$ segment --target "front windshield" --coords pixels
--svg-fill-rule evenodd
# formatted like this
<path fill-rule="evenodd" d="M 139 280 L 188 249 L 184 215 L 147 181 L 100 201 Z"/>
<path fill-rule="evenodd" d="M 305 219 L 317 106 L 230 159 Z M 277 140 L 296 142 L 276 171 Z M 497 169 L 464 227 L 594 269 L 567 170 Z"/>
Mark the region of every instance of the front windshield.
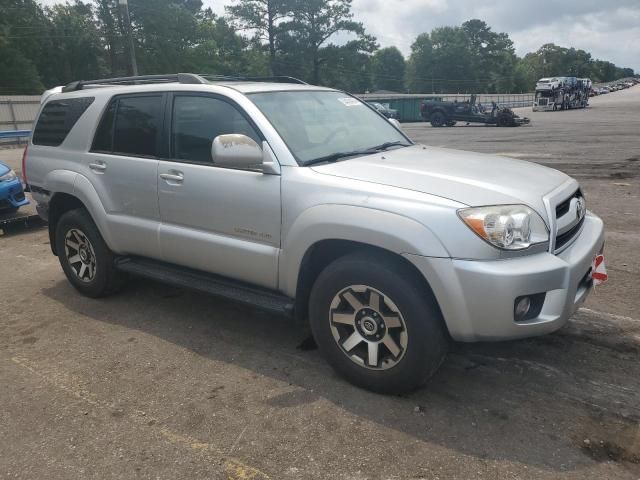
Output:
<path fill-rule="evenodd" d="M 349 152 L 369 149 L 383 144 L 396 142 L 407 145 L 411 142 L 384 118 L 377 114 L 362 102 L 341 92 L 329 91 L 306 91 L 258 92 L 250 95 L 251 99 L 273 125 L 298 161 L 301 165 L 341 152 Z"/>

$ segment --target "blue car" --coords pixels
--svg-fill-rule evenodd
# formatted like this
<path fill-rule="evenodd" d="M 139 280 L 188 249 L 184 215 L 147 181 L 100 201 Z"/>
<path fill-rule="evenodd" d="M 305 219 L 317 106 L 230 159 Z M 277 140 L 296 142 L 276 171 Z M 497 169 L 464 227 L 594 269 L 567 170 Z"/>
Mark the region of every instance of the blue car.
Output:
<path fill-rule="evenodd" d="M 11 168 L 0 161 L 0 214 L 15 211 L 20 207 L 29 203 L 28 199 L 25 196 L 20 178 L 15 173 Z"/>

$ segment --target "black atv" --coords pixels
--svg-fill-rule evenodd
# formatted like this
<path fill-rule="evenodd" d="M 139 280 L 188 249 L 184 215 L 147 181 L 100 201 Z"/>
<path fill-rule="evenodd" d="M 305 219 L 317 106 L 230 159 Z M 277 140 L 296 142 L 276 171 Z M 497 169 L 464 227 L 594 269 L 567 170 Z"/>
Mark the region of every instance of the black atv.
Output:
<path fill-rule="evenodd" d="M 421 108 L 421 114 L 424 120 L 430 122 L 433 127 L 453 126 L 459 121 L 469 123 L 480 123 L 502 127 L 511 127 L 529 124 L 530 120 L 526 117 L 522 118 L 517 115 L 509 108 L 497 105 L 494 101 L 487 109 L 481 104 L 476 104 L 476 96 L 472 95 L 470 100 L 462 102 L 451 102 L 427 100 L 422 103 Z"/>

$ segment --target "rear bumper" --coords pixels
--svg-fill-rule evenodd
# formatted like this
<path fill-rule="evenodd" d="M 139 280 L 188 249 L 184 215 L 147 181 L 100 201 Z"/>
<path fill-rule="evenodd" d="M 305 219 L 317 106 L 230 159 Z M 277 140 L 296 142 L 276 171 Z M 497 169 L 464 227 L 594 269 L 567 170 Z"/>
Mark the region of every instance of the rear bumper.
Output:
<path fill-rule="evenodd" d="M 590 213 L 585 219 L 583 230 L 571 246 L 558 255 L 545 252 L 512 259 L 493 261 L 475 261 L 424 257 L 413 255 L 405 255 L 422 273 L 429 282 L 438 301 L 450 334 L 454 340 L 471 342 L 515 339 L 545 334 L 561 328 L 587 297 L 591 289 L 590 271 L 593 258 L 604 248 L 604 232 L 602 220 Z M 514 304 L 517 297 L 544 293 L 544 301 L 538 315 L 526 321 L 516 322 L 514 318 Z"/>
<path fill-rule="evenodd" d="M 23 188 L 20 179 L 16 179 L 9 182 L 0 182 L 0 210 L 15 208 L 28 204 L 29 200 L 25 197 Z"/>

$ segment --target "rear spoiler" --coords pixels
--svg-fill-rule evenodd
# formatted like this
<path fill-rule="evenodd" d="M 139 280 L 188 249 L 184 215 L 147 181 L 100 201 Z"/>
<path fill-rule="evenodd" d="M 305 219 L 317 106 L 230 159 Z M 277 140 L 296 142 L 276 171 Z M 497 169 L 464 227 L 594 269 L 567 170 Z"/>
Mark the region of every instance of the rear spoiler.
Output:
<path fill-rule="evenodd" d="M 43 104 L 51 95 L 55 94 L 60 93 L 64 90 L 62 86 L 58 86 L 51 89 L 45 91 L 41 96 L 40 103 Z"/>

